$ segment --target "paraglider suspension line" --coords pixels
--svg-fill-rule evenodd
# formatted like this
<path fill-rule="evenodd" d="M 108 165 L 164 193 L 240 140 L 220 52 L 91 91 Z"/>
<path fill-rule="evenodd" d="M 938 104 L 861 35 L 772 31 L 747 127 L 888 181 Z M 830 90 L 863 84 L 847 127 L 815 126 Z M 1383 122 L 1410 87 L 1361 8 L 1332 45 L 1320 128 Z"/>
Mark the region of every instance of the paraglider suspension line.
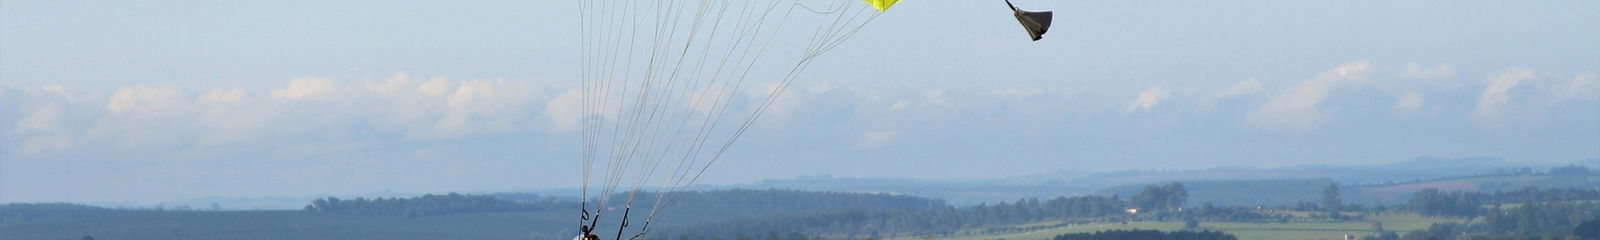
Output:
<path fill-rule="evenodd" d="M 646 221 L 642 227 L 641 226 L 641 231 L 629 239 L 630 240 L 634 240 L 643 236 L 648 232 L 651 221 L 650 219 L 646 219 Z"/>
<path fill-rule="evenodd" d="M 621 239 L 623 232 L 629 224 L 629 215 L 631 211 L 631 206 L 626 208 L 625 209 L 624 213 L 615 238 L 613 239 Z"/>
<path fill-rule="evenodd" d="M 583 234 L 588 234 L 590 231 L 590 227 L 588 227 L 593 225 L 589 224 L 590 214 L 587 210 L 586 205 L 586 200 L 581 208 L 580 225 L 580 230 L 584 230 Z"/>

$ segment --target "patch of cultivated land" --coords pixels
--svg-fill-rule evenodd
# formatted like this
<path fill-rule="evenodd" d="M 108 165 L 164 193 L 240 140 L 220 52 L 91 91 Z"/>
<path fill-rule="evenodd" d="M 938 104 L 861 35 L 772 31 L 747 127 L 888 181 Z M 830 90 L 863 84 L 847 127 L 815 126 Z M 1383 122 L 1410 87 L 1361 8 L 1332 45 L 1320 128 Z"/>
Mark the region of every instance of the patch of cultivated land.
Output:
<path fill-rule="evenodd" d="M 1297 240 L 1342 239 L 1344 235 L 1359 236 L 1376 234 L 1373 222 L 1381 222 L 1384 228 L 1389 231 L 1403 232 L 1424 229 L 1436 222 L 1461 222 L 1461 219 L 1424 217 L 1412 214 L 1385 214 L 1380 216 L 1368 216 L 1366 221 L 1334 222 L 1247 223 L 1227 222 L 1202 222 L 1200 226 L 1206 229 L 1226 232 L 1238 235 L 1241 240 Z M 941 237 L 917 237 L 900 239 L 961 240 L 1028 240 L 1049 239 L 1060 234 L 1090 232 L 1119 229 L 1150 229 L 1170 231 L 1182 229 L 1183 222 L 1171 221 L 1169 222 L 1134 222 L 1126 224 L 1106 223 L 1074 225 L 1028 232 L 984 235 L 976 234 Z M 969 233 L 982 231 L 963 231 Z"/>
<path fill-rule="evenodd" d="M 1394 201 L 1402 195 L 1428 189 L 1437 189 L 1441 191 L 1474 191 L 1478 190 L 1480 184 L 1476 181 L 1458 180 L 1453 180 L 1449 181 L 1441 181 L 1413 183 L 1389 186 L 1362 188 L 1358 190 L 1364 195 L 1388 201 Z"/>

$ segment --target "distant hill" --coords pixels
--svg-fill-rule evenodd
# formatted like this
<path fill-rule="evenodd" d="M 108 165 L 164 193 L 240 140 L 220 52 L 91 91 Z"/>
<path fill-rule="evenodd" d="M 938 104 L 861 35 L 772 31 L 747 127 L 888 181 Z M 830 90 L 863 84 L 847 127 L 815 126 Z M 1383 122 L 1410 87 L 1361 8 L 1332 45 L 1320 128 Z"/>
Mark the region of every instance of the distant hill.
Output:
<path fill-rule="evenodd" d="M 188 211 L 111 209 L 75 204 L 0 204 L 0 239 L 80 239 L 86 234 L 102 239 L 407 239 L 566 239 L 576 234 L 579 213 L 575 202 L 547 199 L 534 202 L 508 200 L 477 195 L 439 198 L 452 195 L 434 195 L 430 197 L 390 199 L 383 203 L 341 200 L 342 204 L 327 205 L 326 211 L 306 210 L 230 211 Z M 826 192 L 807 192 L 788 190 L 727 190 L 684 193 L 675 207 L 662 211 L 654 227 L 669 228 L 731 220 L 743 217 L 790 214 L 837 209 L 892 209 L 949 207 L 938 200 L 903 195 Z M 626 200 L 616 200 L 601 224 L 615 226 L 622 210 L 614 207 Z M 638 225 L 651 212 L 648 207 L 636 207 L 630 218 Z M 654 193 L 643 193 L 636 206 L 645 206 L 654 201 Z M 390 214 L 386 212 L 404 212 L 418 209 L 429 210 L 428 214 Z"/>
<path fill-rule="evenodd" d="M 1029 198 L 1045 198 L 1096 194 L 1108 189 L 1170 182 L 1278 180 L 1296 181 L 1326 179 L 1346 185 L 1374 186 L 1470 176 L 1483 176 L 1511 174 L 1524 168 L 1544 170 L 1555 165 L 1531 165 L 1507 162 L 1501 159 L 1484 157 L 1445 158 L 1437 157 L 1421 157 L 1390 164 L 1341 166 L 1319 165 L 1267 168 L 1230 167 L 1192 170 L 1133 170 L 1102 172 L 1063 170 L 1052 173 L 1027 175 L 984 180 L 935 180 L 876 178 L 845 178 L 822 175 L 768 180 L 747 184 L 713 185 L 696 185 L 691 190 L 756 189 L 792 189 L 797 190 L 903 194 L 942 199 L 953 205 L 964 206 Z M 264 209 L 297 209 L 310 200 L 329 195 L 296 197 L 212 198 L 194 199 L 164 203 L 165 207 L 188 206 L 198 209 L 206 208 L 217 202 L 225 210 Z M 500 195 L 504 198 L 550 198 L 576 200 L 579 190 L 575 188 L 526 190 L 524 193 L 478 193 Z M 1529 183 L 1509 181 L 1481 183 L 1493 188 L 1503 189 L 1521 186 L 1561 186 L 1555 182 Z M 410 197 L 422 194 L 382 193 L 338 196 L 342 198 L 367 197 Z M 1393 200 L 1392 191 L 1373 191 L 1375 201 Z M 1574 162 L 1580 165 L 1600 166 L 1600 157 Z M 1281 199 L 1256 203 L 1281 203 Z"/>
<path fill-rule="evenodd" d="M 1566 188 L 1589 189 L 1600 188 L 1600 175 L 1577 176 L 1544 174 L 1532 175 L 1508 175 L 1461 176 L 1409 182 L 1366 185 L 1341 185 L 1341 196 L 1346 203 L 1369 205 L 1387 205 L 1401 203 L 1410 199 L 1411 194 L 1424 189 L 1438 189 L 1444 191 L 1464 191 L 1483 192 L 1508 191 L 1526 188 Z M 1316 203 L 1320 200 L 1323 188 L 1336 181 L 1326 178 L 1316 179 L 1227 180 L 1209 180 L 1181 181 L 1189 192 L 1189 205 L 1196 205 L 1207 202 L 1225 206 L 1270 206 L 1293 205 L 1299 202 Z M 1149 184 L 1135 184 L 1107 188 L 1096 192 L 1097 195 L 1117 195 L 1125 197 L 1136 194 Z"/>
<path fill-rule="evenodd" d="M 795 190 L 883 193 L 902 194 L 944 199 L 953 205 L 963 206 L 989 202 L 1013 201 L 1025 198 L 1046 198 L 1087 194 L 1094 189 L 1082 186 L 1047 184 L 1032 185 L 1016 184 L 1004 184 L 991 181 L 946 181 L 899 179 L 858 178 L 809 177 L 805 178 L 774 180 L 767 180 L 754 184 L 717 186 L 713 188 L 797 189 Z"/>
<path fill-rule="evenodd" d="M 1409 194 L 1426 189 L 1437 189 L 1447 191 L 1469 191 L 1484 192 L 1509 191 L 1532 187 L 1537 188 L 1566 188 L 1589 189 L 1600 188 L 1600 175 L 1577 176 L 1563 175 L 1496 175 L 1450 178 L 1414 182 L 1355 187 L 1355 194 L 1349 195 L 1367 202 L 1394 203 L 1409 199 Z"/>
<path fill-rule="evenodd" d="M 1189 194 L 1188 205 L 1198 205 L 1208 202 L 1222 206 L 1255 206 L 1264 205 L 1269 206 L 1292 205 L 1298 202 L 1317 202 L 1320 198 L 1322 189 L 1334 181 L 1327 179 L 1281 179 L 1279 180 L 1218 180 L 1186 181 L 1182 182 Z M 1096 195 L 1110 196 L 1117 195 L 1126 198 L 1139 193 L 1146 185 L 1127 185 L 1099 190 Z"/>
<path fill-rule="evenodd" d="M 1227 192 L 1243 192 L 1243 190 L 1226 190 L 1228 185 L 1251 185 L 1262 184 L 1286 190 L 1304 190 L 1314 194 L 1296 198 L 1248 196 L 1231 197 L 1220 195 L 1215 198 L 1206 198 L 1218 203 L 1263 204 L 1293 204 L 1297 199 L 1316 200 L 1326 181 L 1338 182 L 1344 185 L 1379 185 L 1468 176 L 1479 176 L 1511 173 L 1522 168 L 1547 169 L 1553 166 L 1533 166 L 1507 162 L 1497 158 L 1478 157 L 1456 158 L 1420 157 L 1409 161 L 1380 165 L 1348 166 L 1317 165 L 1273 168 L 1219 168 L 1192 170 L 1133 170 L 1106 172 L 1060 171 L 1055 173 L 1019 176 L 987 180 L 959 181 L 869 178 L 837 178 L 826 176 L 809 176 L 790 179 L 768 180 L 753 184 L 710 186 L 705 189 L 748 188 L 775 188 L 820 191 L 873 192 L 901 193 L 944 199 L 955 205 L 964 206 L 1022 199 L 1111 193 L 1126 196 L 1129 188 L 1136 190 L 1144 185 L 1172 182 L 1215 184 L 1216 190 Z"/>

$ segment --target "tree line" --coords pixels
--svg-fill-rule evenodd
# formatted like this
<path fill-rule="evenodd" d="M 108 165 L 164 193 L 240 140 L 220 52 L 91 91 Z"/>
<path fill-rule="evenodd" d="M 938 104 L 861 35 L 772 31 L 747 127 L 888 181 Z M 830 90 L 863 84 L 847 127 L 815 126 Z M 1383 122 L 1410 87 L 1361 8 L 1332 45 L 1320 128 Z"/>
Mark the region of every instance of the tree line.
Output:
<path fill-rule="evenodd" d="M 440 195 L 429 194 L 411 198 L 368 198 L 360 197 L 352 199 L 343 199 L 332 197 L 316 199 L 302 209 L 307 212 L 329 214 L 370 215 L 385 215 L 415 217 L 457 213 L 484 212 L 527 211 L 550 209 L 556 207 L 551 204 L 527 203 L 510 201 L 483 195 L 466 195 L 455 193 Z"/>
<path fill-rule="evenodd" d="M 1459 191 L 1442 191 L 1435 189 L 1427 189 L 1416 192 L 1405 206 L 1409 210 L 1418 214 L 1426 216 L 1442 216 L 1471 218 L 1481 216 L 1489 210 L 1487 206 L 1491 207 L 1503 204 L 1537 202 L 1593 201 L 1600 200 L 1600 189 L 1561 189 L 1555 188 L 1543 189 L 1531 187 L 1512 191 L 1504 192 L 1499 191 L 1490 193 Z"/>
<path fill-rule="evenodd" d="M 1600 206 L 1591 201 L 1569 202 L 1533 202 L 1529 201 L 1514 207 L 1504 207 L 1488 209 L 1482 222 L 1484 232 L 1495 235 L 1535 236 L 1548 235 L 1564 235 L 1572 233 L 1575 227 L 1586 221 L 1593 221 L 1600 218 Z"/>
<path fill-rule="evenodd" d="M 904 208 L 900 209 L 843 209 L 805 212 L 797 214 L 745 218 L 731 221 L 674 228 L 663 230 L 672 234 L 681 234 L 693 236 L 714 236 L 727 238 L 742 234 L 753 235 L 763 232 L 791 232 L 831 238 L 859 239 L 884 238 L 913 235 L 930 235 L 935 236 L 952 234 L 959 230 L 979 227 L 1009 225 L 1049 220 L 1065 220 L 1084 221 L 1080 218 L 1105 218 L 1101 221 L 1113 221 L 1121 218 L 1107 217 L 1121 213 L 1129 203 L 1111 198 L 1096 196 L 1063 197 L 1042 201 L 1031 199 L 957 208 L 948 205 L 929 209 Z"/>
<path fill-rule="evenodd" d="M 1208 203 L 1197 209 L 1184 209 L 1188 193 L 1180 182 L 1149 186 L 1126 201 L 1117 196 L 1089 196 L 1059 197 L 1045 200 L 1027 199 L 991 204 L 985 203 L 968 207 L 954 207 L 942 204 L 934 208 L 911 208 L 889 209 L 858 208 L 745 218 L 732 221 L 667 229 L 661 231 L 694 236 L 715 236 L 727 238 L 739 235 L 757 235 L 764 232 L 793 232 L 833 238 L 889 238 L 905 236 L 941 236 L 954 234 L 958 231 L 974 229 L 991 233 L 1032 230 L 1003 227 L 1017 224 L 1047 221 L 1062 221 L 1066 224 L 1079 224 L 1099 222 L 1119 222 L 1133 220 L 1173 220 L 1178 219 L 1214 221 L 1285 222 L 1294 217 L 1288 215 L 1261 213 L 1242 206 L 1218 207 Z M 1130 213 L 1130 209 L 1137 209 L 1137 213 Z"/>
<path fill-rule="evenodd" d="M 928 209 L 948 206 L 944 201 L 913 196 L 882 193 L 811 192 L 795 190 L 727 190 L 684 192 L 678 193 L 676 205 L 669 209 L 681 210 L 687 218 L 699 217 L 703 215 L 722 215 L 751 216 L 787 212 L 840 209 L 888 209 L 917 208 Z M 406 216 L 412 217 L 459 213 L 509 211 L 572 210 L 575 215 L 581 203 L 572 200 L 540 196 L 532 194 L 509 194 L 503 193 L 480 195 L 450 193 L 441 195 L 431 194 L 408 198 L 369 198 L 361 197 L 350 199 L 331 197 L 315 199 L 303 208 L 305 212 L 332 214 Z M 658 192 L 641 192 L 635 197 L 635 210 L 645 211 L 662 195 Z M 615 207 L 626 204 L 627 194 L 618 194 L 611 197 L 609 207 Z M 588 201 L 589 211 L 596 211 L 600 197 Z"/>
<path fill-rule="evenodd" d="M 1099 231 L 1091 233 L 1075 233 L 1063 234 L 1055 236 L 1052 240 L 1238 240 L 1237 236 L 1219 231 L 1180 231 L 1166 232 L 1155 230 L 1136 230 L 1115 230 Z"/>
<path fill-rule="evenodd" d="M 1303 203 L 1298 206 L 1268 208 L 1320 212 L 1300 217 L 1267 211 L 1260 207 L 1221 206 L 1205 203 L 1197 207 L 1185 208 L 1188 194 L 1180 182 L 1147 186 L 1138 194 L 1124 201 L 1117 196 L 1092 196 L 1060 197 L 1046 200 L 1028 199 L 967 207 L 953 207 L 940 204 L 934 208 L 876 209 L 844 209 L 742 219 L 701 226 L 684 227 L 672 230 L 683 234 L 731 237 L 741 234 L 752 235 L 763 232 L 793 232 L 838 238 L 862 238 L 916 236 L 941 236 L 954 234 L 958 231 L 1022 231 L 1031 229 L 1013 229 L 1002 226 L 1049 221 L 1061 221 L 1066 224 L 1138 220 L 1142 221 L 1283 222 L 1304 220 L 1323 221 L 1345 221 L 1362 219 L 1366 215 L 1393 211 L 1412 212 L 1425 216 L 1474 218 L 1485 217 L 1476 227 L 1485 229 L 1476 232 L 1520 234 L 1515 231 L 1548 232 L 1570 231 L 1577 222 L 1600 217 L 1593 214 L 1591 199 L 1600 199 L 1600 189 L 1546 189 L 1530 188 L 1511 191 L 1486 193 L 1429 189 L 1417 192 L 1406 205 L 1369 207 L 1342 203 L 1337 184 L 1324 187 L 1320 203 Z M 1517 200 L 1523 201 L 1527 208 L 1500 208 L 1491 206 Z M 1453 226 L 1441 226 L 1442 231 L 1447 229 Z M 1341 211 L 1356 211 L 1355 215 Z M 1137 214 L 1128 212 L 1137 208 Z"/>
<path fill-rule="evenodd" d="M 770 232 L 763 236 L 765 237 L 740 234 L 728 239 L 725 239 L 719 236 L 698 236 L 692 237 L 688 235 L 680 235 L 675 239 L 682 240 L 820 240 L 824 238 L 816 238 L 797 233 L 778 234 L 777 232 Z"/>

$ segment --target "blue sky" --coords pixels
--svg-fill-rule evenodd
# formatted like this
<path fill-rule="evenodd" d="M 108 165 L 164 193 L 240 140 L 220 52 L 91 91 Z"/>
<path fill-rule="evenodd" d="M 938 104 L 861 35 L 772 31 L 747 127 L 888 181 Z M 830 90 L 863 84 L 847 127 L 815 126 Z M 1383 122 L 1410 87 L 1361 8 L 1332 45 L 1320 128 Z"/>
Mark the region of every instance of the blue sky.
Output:
<path fill-rule="evenodd" d="M 1030 42 L 999 1 L 904 1 L 846 44 L 819 59 L 762 121 L 703 182 L 734 183 L 806 174 L 943 179 L 974 179 L 1074 170 L 1151 168 L 1262 167 L 1319 164 L 1378 164 L 1425 156 L 1487 156 L 1528 163 L 1561 163 L 1600 156 L 1600 3 L 1591 1 L 1017 1 L 1023 8 L 1055 10 L 1057 21 L 1044 41 Z M 570 102 L 559 101 L 578 86 L 577 5 L 568 1 L 393 2 L 389 1 L 248 1 L 200 2 L 0 1 L 0 201 L 150 202 L 199 197 L 510 190 L 577 186 L 577 133 L 571 129 Z"/>

